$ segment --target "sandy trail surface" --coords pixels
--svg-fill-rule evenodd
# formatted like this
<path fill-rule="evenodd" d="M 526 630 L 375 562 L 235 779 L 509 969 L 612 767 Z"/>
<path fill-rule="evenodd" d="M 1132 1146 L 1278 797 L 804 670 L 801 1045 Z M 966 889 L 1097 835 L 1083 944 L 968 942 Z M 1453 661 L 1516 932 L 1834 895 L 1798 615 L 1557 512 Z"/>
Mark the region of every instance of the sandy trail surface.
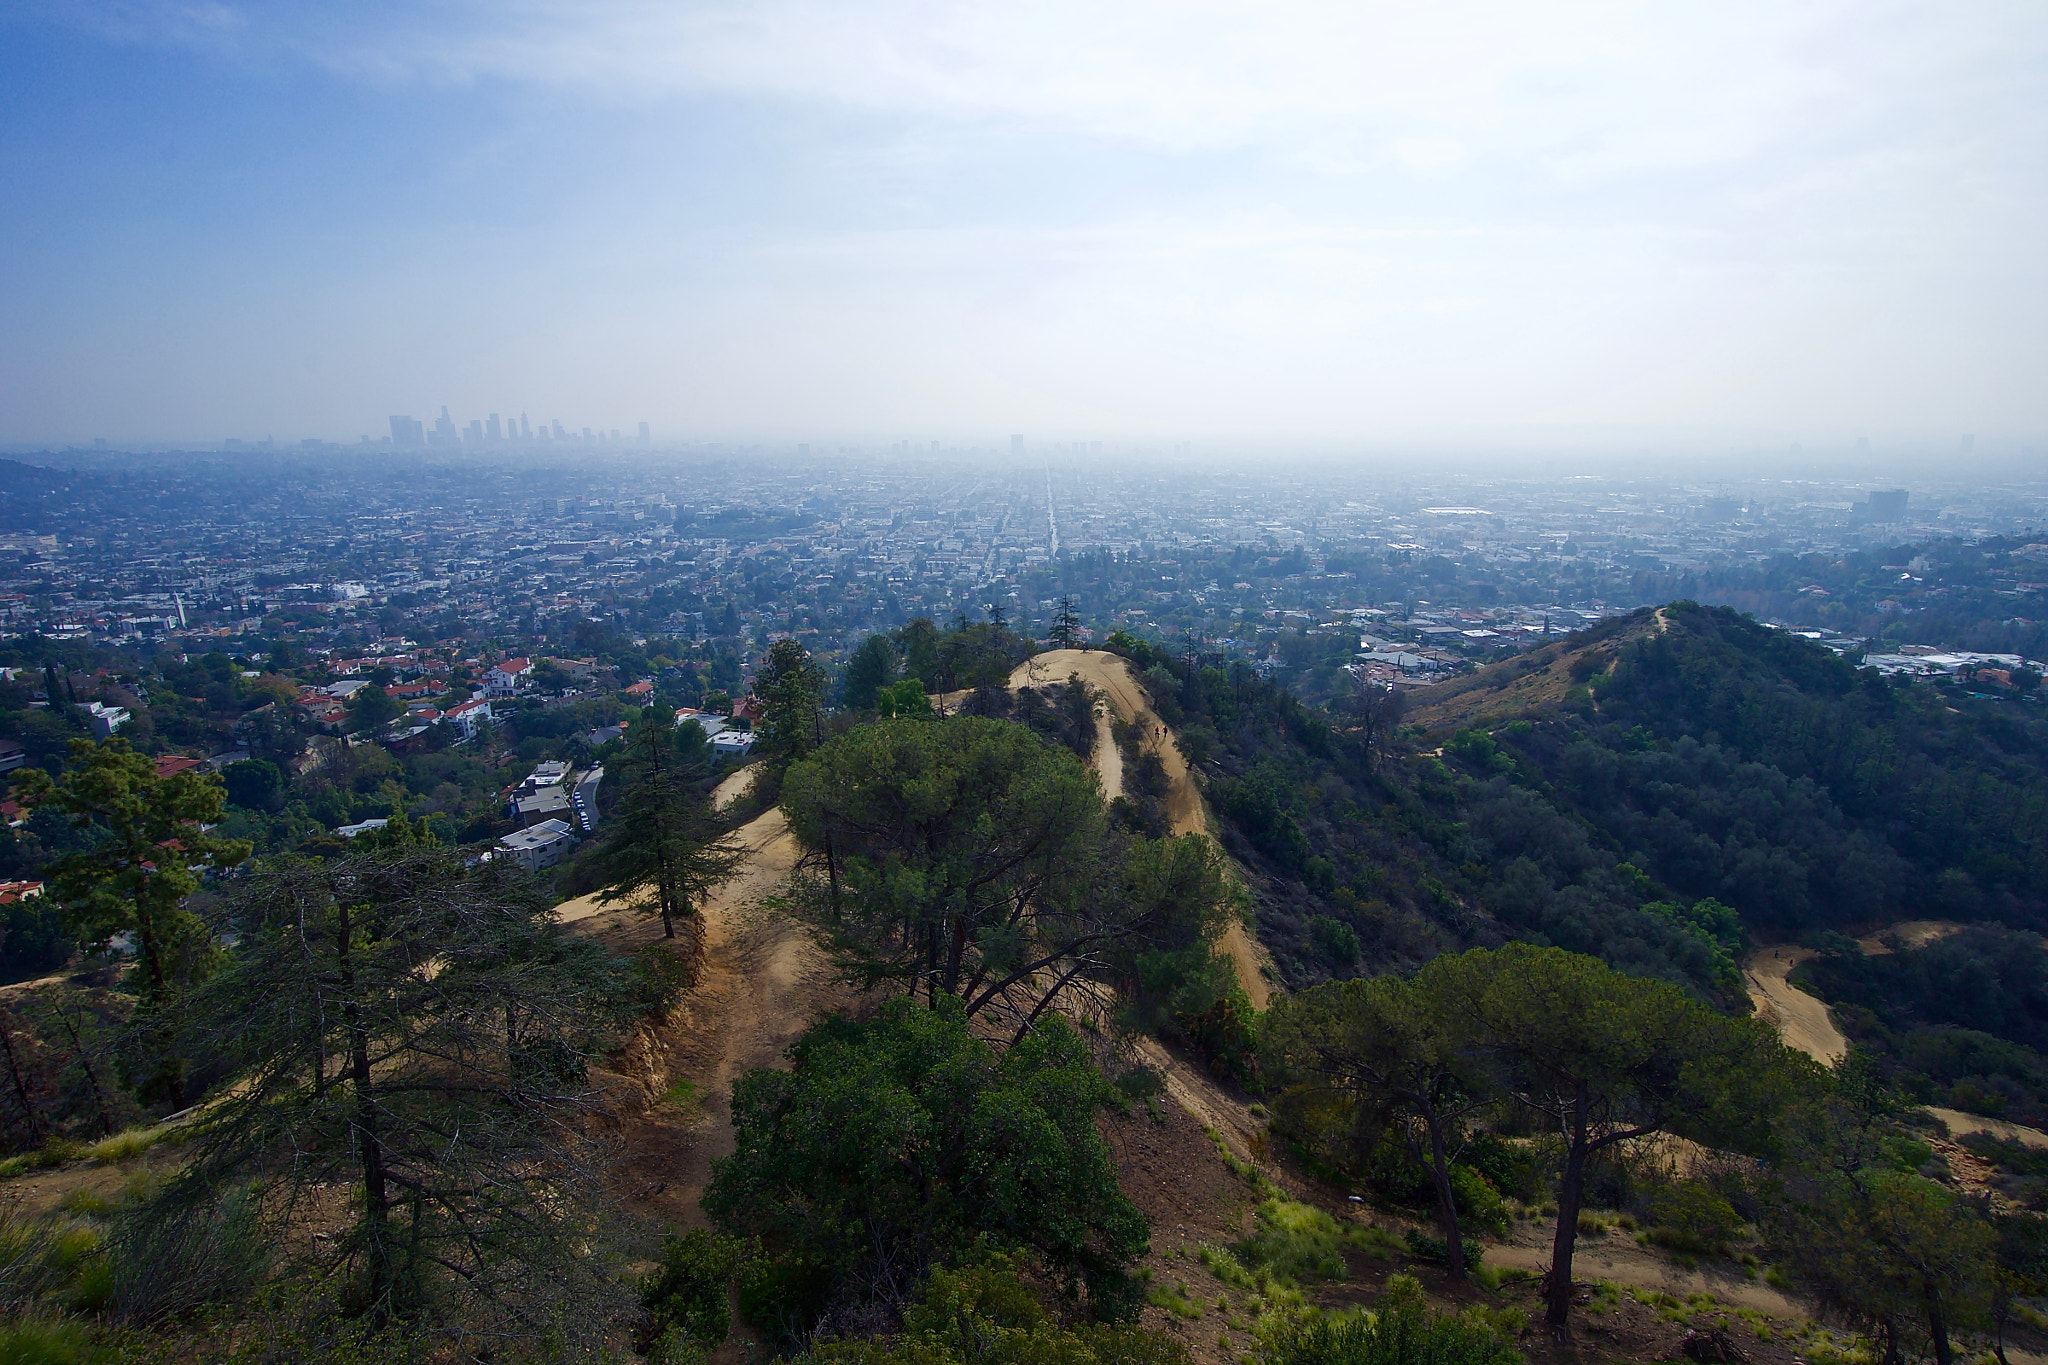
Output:
<path fill-rule="evenodd" d="M 1849 1045 L 1822 1001 L 1794 987 L 1786 977 L 1797 964 L 1817 955 L 1813 950 L 1786 944 L 1758 949 L 1743 964 L 1744 981 L 1759 1016 L 1777 1027 L 1786 1044 L 1819 1060 L 1823 1065 L 1832 1066 L 1846 1056 Z"/>
<path fill-rule="evenodd" d="M 1986 1133 L 1996 1138 L 2018 1142 L 2027 1147 L 2037 1149 L 2048 1149 L 2048 1134 L 2034 1128 L 1994 1118 L 1971 1114 L 1948 1108 L 1929 1106 L 1926 1110 L 1947 1125 L 1953 1139 L 1972 1133 Z"/>
<path fill-rule="evenodd" d="M 1782 945 L 1758 950 L 1743 963 L 1744 980 L 1759 1016 L 1778 1028 L 1787 1045 L 1804 1052 L 1830 1067 L 1847 1055 L 1848 1044 L 1822 1001 L 1794 987 L 1786 977 L 1797 964 L 1817 955 L 1813 949 Z M 2048 1150 L 2048 1133 L 2020 1124 L 1930 1105 L 1926 1110 L 1947 1125 L 1952 1138 L 1979 1132 L 2034 1148 Z M 1880 938 L 1894 935 L 1915 947 L 1955 932 L 1964 926 L 1951 921 L 1903 921 L 1857 941 L 1868 955 L 1884 955 L 1892 951 Z"/>
<path fill-rule="evenodd" d="M 1170 784 L 1166 801 L 1173 833 L 1209 833 L 1204 804 L 1182 754 L 1150 705 L 1146 693 L 1131 673 L 1128 661 L 1109 652 L 1069 649 L 1044 652 L 1021 664 L 1011 675 L 1010 687 L 1058 685 L 1075 675 L 1106 698 L 1119 719 L 1139 727 L 1141 751 L 1159 756 Z M 1256 1009 L 1266 1009 L 1270 996 L 1266 958 L 1239 921 L 1232 920 L 1221 943 L 1233 961 L 1240 982 Z M 1121 761 L 1111 736 L 1108 716 L 1098 718 L 1097 765 L 1107 795 L 1113 798 L 1122 791 Z M 1114 789 L 1108 764 L 1114 761 Z M 1113 757 L 1105 761 L 1104 750 Z"/>
<path fill-rule="evenodd" d="M 1628 1234 L 1617 1232 L 1602 1236 L 1580 1235 L 1575 1247 L 1572 1272 L 1575 1283 L 1598 1280 L 1664 1291 L 1683 1299 L 1693 1293 L 1710 1293 L 1723 1304 L 1753 1309 L 1778 1318 L 1799 1319 L 1811 1317 L 1811 1309 L 1760 1280 L 1747 1280 L 1727 1262 L 1714 1262 L 1688 1271 L 1664 1254 L 1640 1247 Z M 1553 1251 L 1554 1226 L 1547 1221 L 1540 1226 L 1517 1224 L 1509 1241 L 1487 1243 L 1484 1261 L 1490 1265 L 1548 1273 Z"/>
<path fill-rule="evenodd" d="M 1961 930 L 1964 926 L 1958 922 L 1943 920 L 1914 920 L 1897 922 L 1884 929 L 1858 939 L 1859 946 L 1867 956 L 1889 955 L 1893 950 L 1882 940 L 1894 936 L 1910 947 L 1918 947 Z"/>
<path fill-rule="evenodd" d="M 762 907 L 795 867 L 800 851 L 780 809 L 771 809 L 739 829 L 738 837 L 750 852 L 744 871 L 713 894 L 701 909 L 702 955 L 699 978 L 666 1024 L 644 1039 L 633 1068 L 656 1094 L 684 1080 L 691 1085 L 681 1097 L 660 1099 L 622 1128 L 623 1149 L 613 1167 L 616 1195 L 632 1211 L 669 1225 L 702 1223 L 698 1204 L 714 1160 L 732 1151 L 731 1094 L 733 1083 L 750 1069 L 780 1065 L 788 1048 L 819 1014 L 851 1001 L 824 955 L 797 922 Z M 612 945 L 628 950 L 660 940 L 659 919 L 636 917 L 624 906 L 577 914 L 578 901 L 560 907 L 565 918 L 583 918 Z M 753 777 L 744 769 L 721 784 L 722 804 L 729 804 Z"/>

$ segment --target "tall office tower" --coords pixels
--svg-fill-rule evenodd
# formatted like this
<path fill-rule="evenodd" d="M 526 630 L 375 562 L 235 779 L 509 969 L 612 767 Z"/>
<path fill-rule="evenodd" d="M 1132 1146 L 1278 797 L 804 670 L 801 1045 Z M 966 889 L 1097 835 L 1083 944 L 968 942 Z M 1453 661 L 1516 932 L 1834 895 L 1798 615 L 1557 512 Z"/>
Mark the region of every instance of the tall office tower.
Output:
<path fill-rule="evenodd" d="M 552 425 L 552 430 L 553 438 L 558 441 L 567 440 L 567 435 L 558 418 L 554 419 Z"/>
<path fill-rule="evenodd" d="M 528 422 L 527 414 L 522 412 L 520 416 L 520 432 L 522 439 L 531 439 L 531 431 Z"/>
<path fill-rule="evenodd" d="M 593 440 L 593 433 L 591 428 L 586 427 L 582 429 L 582 439 L 585 444 L 590 444 Z"/>
<path fill-rule="evenodd" d="M 1011 439 L 1011 450 L 1013 457 L 1020 458 L 1024 455 L 1024 437 L 1020 434 L 1012 434 Z"/>
<path fill-rule="evenodd" d="M 1906 517 L 1909 494 L 1907 490 L 1890 490 L 1886 491 L 1873 491 L 1868 495 L 1869 519 L 1875 522 L 1890 522 L 1902 520 Z"/>
<path fill-rule="evenodd" d="M 484 438 L 484 430 L 482 422 L 472 418 L 465 432 L 465 442 L 474 447 L 482 445 Z"/>
<path fill-rule="evenodd" d="M 501 439 L 500 415 L 494 412 L 489 415 L 485 430 L 487 438 L 491 443 L 498 443 Z"/>
<path fill-rule="evenodd" d="M 643 421 L 638 424 L 639 443 L 644 446 L 651 444 L 651 430 L 649 422 Z"/>
<path fill-rule="evenodd" d="M 408 416 L 393 415 L 389 418 L 392 445 L 396 448 L 415 448 L 424 444 L 424 428 L 422 423 Z"/>
<path fill-rule="evenodd" d="M 434 438 L 437 443 L 449 445 L 459 444 L 459 434 L 450 416 L 447 406 L 443 405 L 439 416 L 434 425 Z"/>

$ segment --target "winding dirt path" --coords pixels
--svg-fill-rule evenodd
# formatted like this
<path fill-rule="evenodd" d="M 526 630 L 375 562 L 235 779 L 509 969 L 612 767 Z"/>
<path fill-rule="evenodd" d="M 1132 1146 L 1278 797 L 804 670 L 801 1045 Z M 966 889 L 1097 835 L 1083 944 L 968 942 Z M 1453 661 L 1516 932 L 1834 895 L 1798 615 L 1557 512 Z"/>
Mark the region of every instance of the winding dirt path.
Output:
<path fill-rule="evenodd" d="M 1760 1017 L 1776 1026 L 1787 1045 L 1831 1067 L 1847 1055 L 1848 1042 L 1832 1019 L 1825 1003 L 1793 986 L 1786 977 L 1800 963 L 1817 955 L 1813 949 L 1784 945 L 1756 950 L 1743 963 L 1744 982 Z"/>
<path fill-rule="evenodd" d="M 731 1096 L 733 1083 L 751 1069 L 779 1065 L 789 1047 L 819 1014 L 853 1000 L 820 950 L 795 921 L 767 910 L 761 903 L 781 886 L 797 862 L 800 850 L 780 809 L 770 809 L 737 831 L 749 854 L 744 871 L 713 894 L 701 909 L 702 956 L 699 979 L 664 1025 L 643 1036 L 628 1064 L 650 1103 L 619 1130 L 623 1149 L 612 1166 L 615 1194 L 630 1211 L 665 1225 L 696 1225 L 704 1220 L 698 1205 L 713 1161 L 732 1151 Z M 559 908 L 565 919 L 583 919 L 610 944 L 629 950 L 660 940 L 659 919 L 636 917 L 628 907 L 588 907 L 584 897 Z M 728 806 L 753 778 L 745 768 L 722 783 L 713 799 Z M 681 1096 L 664 1093 L 683 1080 L 691 1084 Z"/>
<path fill-rule="evenodd" d="M 1209 833 L 1205 807 L 1185 760 L 1169 732 L 1149 705 L 1148 697 L 1121 656 L 1103 651 L 1067 649 L 1041 653 L 1018 667 L 1011 676 L 1009 687 L 1057 685 L 1074 675 L 1107 698 L 1118 719 L 1139 726 L 1141 751 L 1158 755 L 1169 782 L 1166 803 L 1173 833 Z M 1240 982 L 1255 1008 L 1267 1008 L 1271 992 L 1266 970 L 1268 959 L 1239 921 L 1231 921 L 1221 944 L 1230 956 Z M 1097 767 L 1110 798 L 1122 793 L 1121 759 L 1110 736 L 1109 717 L 1098 717 Z M 1114 756 L 1115 788 L 1111 789 L 1110 769 L 1101 756 L 1106 748 Z"/>

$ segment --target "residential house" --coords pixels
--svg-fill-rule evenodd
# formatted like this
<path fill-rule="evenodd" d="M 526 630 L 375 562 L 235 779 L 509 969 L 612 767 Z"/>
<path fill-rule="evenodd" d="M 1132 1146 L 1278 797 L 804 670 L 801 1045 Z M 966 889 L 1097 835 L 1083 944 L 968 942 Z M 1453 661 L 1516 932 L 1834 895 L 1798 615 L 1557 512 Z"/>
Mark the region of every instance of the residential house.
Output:
<path fill-rule="evenodd" d="M 531 659 L 520 657 L 502 660 L 487 670 L 484 676 L 484 686 L 488 697 L 509 697 L 516 693 L 533 671 Z"/>
<path fill-rule="evenodd" d="M 131 719 L 132 714 L 127 708 L 108 705 L 99 701 L 92 701 L 85 704 L 95 738 L 103 740 L 109 739 L 120 727 Z"/>
<path fill-rule="evenodd" d="M 453 725 L 465 741 L 474 739 L 480 724 L 494 720 L 488 701 L 472 700 L 448 708 L 441 716 L 443 722 Z"/>
<path fill-rule="evenodd" d="M 739 761 L 748 757 L 757 739 L 754 731 L 727 731 L 713 737 L 711 741 L 715 758 L 721 761 Z"/>
<path fill-rule="evenodd" d="M 573 801 L 568 783 L 569 765 L 559 761 L 547 761 L 539 764 L 511 793 L 507 814 L 523 827 L 533 827 L 551 820 L 565 821 L 573 814 Z"/>
<path fill-rule="evenodd" d="M 538 825 L 502 836 L 498 841 L 501 849 L 516 859 L 521 867 L 530 872 L 536 872 L 557 865 L 567 856 L 577 841 L 570 825 L 561 819 L 550 819 Z"/>

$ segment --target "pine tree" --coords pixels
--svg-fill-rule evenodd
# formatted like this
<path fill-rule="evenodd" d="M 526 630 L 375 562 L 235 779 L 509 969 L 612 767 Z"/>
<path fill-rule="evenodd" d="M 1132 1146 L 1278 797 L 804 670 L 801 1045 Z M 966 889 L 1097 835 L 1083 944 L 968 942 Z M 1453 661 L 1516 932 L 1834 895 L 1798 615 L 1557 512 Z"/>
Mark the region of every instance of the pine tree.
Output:
<path fill-rule="evenodd" d="M 601 1063 L 631 1011 L 632 985 L 622 960 L 557 923 L 542 885 L 504 860 L 467 866 L 459 851 L 412 848 L 266 868 L 236 884 L 223 911 L 242 935 L 225 968 L 181 1003 L 194 1046 L 241 1069 L 211 1109 L 192 1158 L 143 1217 L 188 1222 L 242 1184 L 262 1220 L 278 1234 L 316 1202 L 322 1220 L 345 1219 L 338 1236 L 310 1250 L 345 1272 L 344 1302 L 376 1324 L 445 1309 L 532 1315 L 549 1300 L 613 1294 L 587 1244 L 598 1218 L 602 1159 L 589 1122 L 607 1103 Z"/>
<path fill-rule="evenodd" d="M 660 913 L 666 938 L 675 937 L 675 920 L 693 916 L 702 897 L 737 872 L 746 855 L 689 777 L 668 734 L 656 723 L 643 722 L 635 728 L 625 772 L 624 789 L 611 820 L 611 830 L 597 857 L 608 881 L 599 895 L 600 902 L 634 901 L 644 913 Z M 650 890 L 655 898 L 651 908 L 642 899 Z"/>
<path fill-rule="evenodd" d="M 1071 594 L 1063 594 L 1050 631 L 1050 641 L 1057 648 L 1065 649 L 1079 647 L 1079 620 Z"/>
<path fill-rule="evenodd" d="M 184 987 L 204 976 L 216 951 L 205 925 L 185 907 L 207 870 L 234 866 L 249 857 L 249 842 L 218 837 L 208 831 L 225 817 L 226 791 L 218 775 L 183 772 L 167 779 L 158 777 L 153 762 L 117 737 L 103 742 L 72 740 L 70 767 L 58 783 L 37 769 L 24 769 L 16 789 L 26 808 L 50 807 L 93 841 L 51 864 L 47 879 L 73 933 L 87 945 L 103 945 L 121 934 L 132 939 L 139 963 L 138 1032 L 146 1036 L 161 1027 L 171 1002 Z M 183 1061 L 161 1038 L 144 1050 L 154 1054 L 155 1073 L 143 1079 L 142 1093 L 184 1107 Z"/>

